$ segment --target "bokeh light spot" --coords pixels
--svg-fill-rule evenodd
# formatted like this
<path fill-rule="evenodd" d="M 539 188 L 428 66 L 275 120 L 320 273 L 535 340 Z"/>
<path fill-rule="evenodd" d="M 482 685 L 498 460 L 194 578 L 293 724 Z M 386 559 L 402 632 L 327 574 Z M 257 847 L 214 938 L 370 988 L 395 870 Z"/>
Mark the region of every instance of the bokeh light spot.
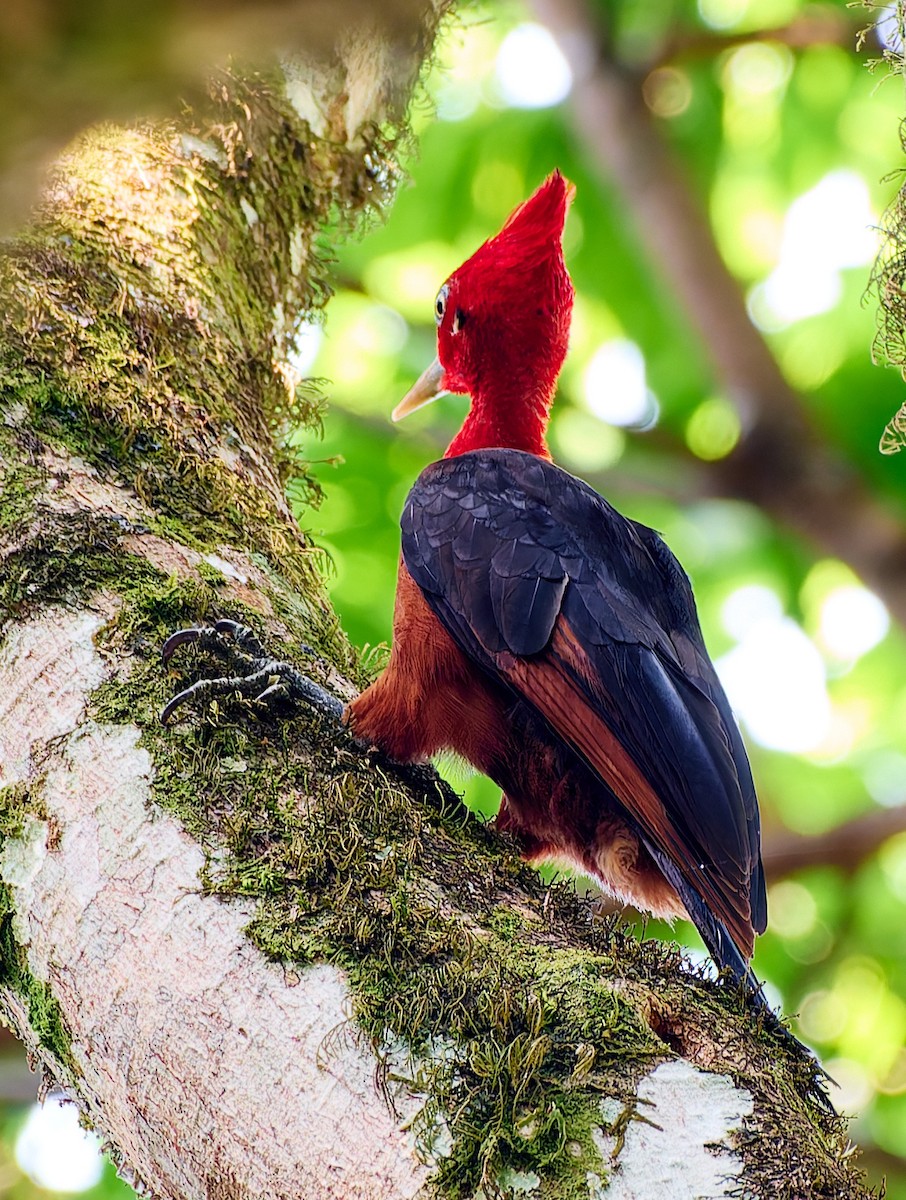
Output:
<path fill-rule="evenodd" d="M 723 398 L 713 397 L 702 402 L 695 410 L 687 423 L 685 435 L 688 448 L 699 458 L 706 461 L 719 460 L 731 452 L 739 439 L 741 428 L 739 418 L 733 406 Z"/>
<path fill-rule="evenodd" d="M 906 804 L 906 754 L 892 749 L 875 751 L 866 761 L 862 769 L 863 780 L 870 795 L 877 803 L 885 807 L 897 807 Z"/>
<path fill-rule="evenodd" d="M 650 427 L 657 420 L 658 408 L 656 399 L 646 383 L 645 361 L 640 348 L 629 339 L 617 338 L 604 343 L 593 354 L 583 374 L 582 387 L 584 400 L 589 410 L 601 419 L 615 425 L 641 429 Z"/>
<path fill-rule="evenodd" d="M 622 457 L 626 441 L 625 436 L 620 430 L 602 422 L 590 414 L 573 407 L 562 407 L 555 419 L 551 435 L 557 454 L 580 471 L 604 470 L 614 465 Z"/>
<path fill-rule="evenodd" d="M 441 242 L 426 242 L 412 248 L 380 256 L 366 265 L 363 271 L 363 282 L 367 291 L 401 313 L 405 318 L 418 322 L 433 320 L 434 299 L 439 288 L 449 273 L 456 267 L 461 256 L 453 247 Z"/>
<path fill-rule="evenodd" d="M 779 261 L 775 269 L 750 295 L 750 310 L 757 323 L 768 332 L 834 307 L 842 294 L 840 270 L 872 262 L 878 250 L 878 236 L 873 227 L 877 221 L 865 181 L 853 170 L 841 169 L 828 173 L 811 189 L 793 201 L 786 213 Z"/>
<path fill-rule="evenodd" d="M 821 604 L 818 635 L 821 645 L 838 659 L 850 661 L 859 658 L 880 642 L 887 634 L 890 624 L 887 608 L 874 593 L 858 585 L 852 585 L 834 589 Z"/>
<path fill-rule="evenodd" d="M 319 353 L 324 337 L 323 329 L 319 326 L 305 321 L 301 326 L 296 336 L 292 347 L 287 356 L 291 370 L 300 380 L 310 374 Z"/>
<path fill-rule="evenodd" d="M 837 1111 L 846 1115 L 854 1114 L 865 1108 L 872 1098 L 873 1088 L 868 1074 L 860 1063 L 850 1058 L 837 1057 L 829 1060 L 825 1063 L 828 1074 L 837 1086 L 833 1090 L 832 1101 Z"/>
<path fill-rule="evenodd" d="M 78 1109 L 58 1097 L 50 1096 L 43 1105 L 34 1104 L 15 1144 L 15 1158 L 21 1170 L 40 1187 L 56 1192 L 81 1193 L 97 1185 L 101 1178 L 103 1167 L 98 1136 L 80 1127 Z"/>
<path fill-rule="evenodd" d="M 801 1004 L 798 1022 L 803 1034 L 810 1040 L 826 1043 L 835 1041 L 844 1028 L 846 1017 L 846 1009 L 840 998 L 827 989 L 809 993 Z"/>
<path fill-rule="evenodd" d="M 747 5 L 747 0 L 698 0 L 698 10 L 703 22 L 712 28 L 721 30 L 730 28 L 739 23 L 746 13 Z"/>
<path fill-rule="evenodd" d="M 443 31 L 437 50 L 437 59 L 430 88 L 437 117 L 445 122 L 459 122 L 471 116 L 481 104 L 483 86 L 493 73 L 498 46 L 495 30 L 488 24 L 476 22 L 468 24 L 449 23 Z M 414 114 L 418 126 L 419 111 L 416 107 Z M 423 119 L 431 119 L 426 112 Z"/>
<path fill-rule="evenodd" d="M 501 97 L 506 104 L 520 108 L 542 108 L 554 106 L 566 99 L 572 87 L 572 74 L 569 65 L 549 31 L 539 24 L 524 23 L 508 33 L 501 44 L 497 57 L 495 77 Z"/>
<path fill-rule="evenodd" d="M 724 72 L 725 86 L 753 97 L 760 97 L 775 93 L 785 85 L 792 73 L 793 57 L 786 47 L 761 41 L 744 44 L 732 51 L 727 57 Z"/>
<path fill-rule="evenodd" d="M 802 884 L 793 880 L 784 880 L 772 886 L 769 892 L 769 911 L 771 928 L 783 937 L 796 938 L 802 937 L 811 932 L 817 920 L 817 906 L 811 892 Z"/>
<path fill-rule="evenodd" d="M 783 751 L 802 753 L 817 749 L 825 740 L 831 727 L 831 708 L 826 686 L 825 669 L 819 651 L 796 622 L 787 617 L 766 617 L 751 625 L 735 648 L 716 661 L 715 666 L 732 705 L 755 741 L 767 747 Z"/>
<path fill-rule="evenodd" d="M 686 72 L 673 67 L 659 67 L 651 72 L 645 79 L 642 87 L 643 97 L 650 110 L 658 117 L 669 119 L 679 116 L 689 108 L 693 94 L 691 80 Z"/>
<path fill-rule="evenodd" d="M 721 608 L 721 620 L 726 631 L 737 640 L 742 640 L 753 627 L 763 621 L 779 620 L 783 615 L 783 607 L 780 597 L 773 589 L 760 585 L 752 584 L 738 588 L 728 596 Z"/>
<path fill-rule="evenodd" d="M 842 339 L 829 336 L 827 328 L 820 322 L 809 322 L 789 331 L 778 349 L 778 355 L 785 377 L 797 390 L 810 391 L 821 387 L 844 363 L 846 352 Z"/>

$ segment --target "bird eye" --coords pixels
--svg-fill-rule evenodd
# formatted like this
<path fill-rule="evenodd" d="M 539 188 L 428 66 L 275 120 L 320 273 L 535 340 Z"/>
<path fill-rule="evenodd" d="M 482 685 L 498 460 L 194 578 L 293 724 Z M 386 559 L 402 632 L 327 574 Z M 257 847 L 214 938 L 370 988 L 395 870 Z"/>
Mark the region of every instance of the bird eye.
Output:
<path fill-rule="evenodd" d="M 436 298 L 435 307 L 436 322 L 439 326 L 444 316 L 446 309 L 446 305 L 448 290 L 446 283 L 441 289 Z"/>

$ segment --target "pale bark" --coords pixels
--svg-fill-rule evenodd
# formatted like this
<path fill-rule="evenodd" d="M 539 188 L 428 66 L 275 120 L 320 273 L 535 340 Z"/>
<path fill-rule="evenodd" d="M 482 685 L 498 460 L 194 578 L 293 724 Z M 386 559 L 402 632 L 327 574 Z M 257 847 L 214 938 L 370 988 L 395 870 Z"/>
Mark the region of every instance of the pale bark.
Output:
<path fill-rule="evenodd" d="M 123 1174 L 161 1198 L 399 1199 L 416 1195 L 651 1196 L 686 1196 L 693 1162 L 698 1195 L 747 1194 L 855 1197 L 865 1192 L 845 1153 L 845 1129 L 815 1103 L 813 1065 L 751 1016 L 730 990 L 694 978 L 670 949 L 595 926 L 573 897 L 545 891 L 504 843 L 482 830 L 428 772 L 393 769 L 305 711 L 282 722 L 223 701 L 163 732 L 155 716 L 175 685 L 157 664 L 161 639 L 174 624 L 212 615 L 240 617 L 346 698 L 365 677 L 329 611 L 312 549 L 295 524 L 284 495 L 273 430 L 287 402 L 284 359 L 299 317 L 324 295 L 312 238 L 335 205 L 354 214 L 393 169 L 393 145 L 376 125 L 401 120 L 400 103 L 438 18 L 427 8 L 418 40 L 358 42 L 322 68 L 295 68 L 286 96 L 272 78 L 224 79 L 214 114 L 196 116 L 188 131 L 149 129 L 90 138 L 62 168 L 38 228 L 3 262 L 2 415 L 0 430 L 0 760 L 0 1003 L 49 1079 L 61 1084 L 107 1138 Z"/>
<path fill-rule="evenodd" d="M 151 756 L 138 745 L 138 727 L 98 724 L 85 717 L 90 695 L 112 671 L 91 644 L 111 603 L 101 596 L 90 610 L 51 609 L 14 630 L 0 658 L 0 722 L 7 731 L 5 783 L 27 780 L 32 753 L 42 749 L 44 815 L 28 818 L 20 836 L 7 842 L 0 857 L 0 876 L 15 894 L 17 940 L 27 948 L 29 971 L 51 985 L 72 1038 L 78 1103 L 96 1127 L 107 1132 L 125 1176 L 161 1196 L 252 1195 L 263 1197 L 410 1197 L 418 1194 L 429 1172 L 400 1126 L 417 1108 L 418 1098 L 397 1088 L 393 1112 L 374 1084 L 379 1061 L 351 1032 L 352 1002 L 341 971 L 322 964 L 295 971 L 265 961 L 243 934 L 252 906 L 202 896 L 197 885 L 204 856 L 175 820 L 159 814 L 149 821 Z M 647 1196 L 657 1181 L 678 1195 L 723 1196 L 744 1170 L 732 1137 L 753 1110 L 752 1096 L 723 1075 L 702 1073 L 680 1059 L 642 1077 L 638 1093 L 647 1121 L 631 1126 L 610 1187 L 605 1167 L 615 1142 L 601 1131 L 602 1169 L 589 1176 L 589 1197 Z M 30 1036 L 29 1015 L 16 991 L 1 989 L 3 1004 L 24 1039 Z M 623 1103 L 610 1100 L 601 1116 L 619 1117 Z M 46 1069 L 56 1079 L 60 1067 L 38 1048 Z"/>
<path fill-rule="evenodd" d="M 89 694 L 112 674 L 91 641 L 103 624 L 104 597 L 89 610 L 51 609 L 16 629 L 4 647 L 0 673 L 6 763 L 26 781 L 32 752 L 54 740 L 55 750 L 42 754 L 44 816 L 28 818 L 20 837 L 7 841 L 0 859 L 0 876 L 15 894 L 17 940 L 27 949 L 29 971 L 51 985 L 69 1032 L 79 1104 L 96 1127 L 106 1132 L 129 1176 L 163 1197 L 203 1196 L 229 1188 L 259 1197 L 416 1195 L 426 1173 L 374 1085 L 375 1056 L 352 1038 L 330 1037 L 352 1019 L 351 1000 L 341 972 L 322 964 L 293 976 L 252 947 L 242 932 L 252 915 L 250 904 L 222 904 L 198 891 L 204 854 L 173 818 L 148 819 L 153 759 L 138 744 L 139 728 L 95 723 L 85 717 Z M 27 1040 L 28 1015 L 15 991 L 3 990 L 3 1004 Z"/>

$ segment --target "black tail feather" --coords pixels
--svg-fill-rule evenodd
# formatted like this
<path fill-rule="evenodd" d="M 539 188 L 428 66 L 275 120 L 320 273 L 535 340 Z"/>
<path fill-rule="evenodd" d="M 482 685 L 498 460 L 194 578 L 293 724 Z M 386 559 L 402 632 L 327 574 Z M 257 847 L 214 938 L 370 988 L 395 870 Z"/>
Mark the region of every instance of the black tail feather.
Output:
<path fill-rule="evenodd" d="M 771 1007 L 764 993 L 763 986 L 722 922 L 712 914 L 703 900 L 682 876 L 673 863 L 650 844 L 646 843 L 661 870 L 676 890 L 690 917 L 696 926 L 709 953 L 720 970 L 728 973 L 734 982 L 743 988 L 766 1028 L 799 1057 L 805 1056 L 812 1062 L 815 1072 L 815 1081 L 810 1093 L 830 1114 L 837 1115 L 826 1091 L 825 1082 L 834 1082 L 821 1065 L 813 1051 L 798 1040 L 784 1022 L 782 1016 Z"/>

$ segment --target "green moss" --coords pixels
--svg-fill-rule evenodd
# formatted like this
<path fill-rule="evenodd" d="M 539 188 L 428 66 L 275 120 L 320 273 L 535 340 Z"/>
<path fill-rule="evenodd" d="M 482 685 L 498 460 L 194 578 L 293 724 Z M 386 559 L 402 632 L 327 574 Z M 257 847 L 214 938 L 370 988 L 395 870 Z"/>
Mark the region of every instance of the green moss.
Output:
<path fill-rule="evenodd" d="M 28 455 L 26 446 L 22 445 L 24 438 L 17 438 L 0 423 L 0 495 L 2 499 L 0 506 L 0 538 L 10 538 L 29 521 L 34 512 L 38 495 L 45 481 L 45 473 Z"/>
<path fill-rule="evenodd" d="M 414 1131 L 426 1156 L 444 1125 L 452 1137 L 451 1151 L 438 1162 L 437 1186 L 446 1197 L 471 1196 L 480 1185 L 491 1195 L 505 1171 L 539 1171 L 547 1181 L 545 1195 L 565 1196 L 585 1181 L 587 1169 L 603 1169 L 590 1132 L 600 1124 L 599 1088 L 664 1052 L 664 1047 L 609 984 L 596 955 L 567 949 L 521 945 L 486 928 L 468 929 L 438 904 L 427 877 L 442 877 L 452 904 L 499 893 L 523 869 L 508 850 L 471 821 L 439 783 L 429 808 L 420 809 L 394 776 L 379 769 L 377 789 L 369 764 L 340 769 L 317 763 L 330 781 L 314 806 L 306 803 L 310 767 L 294 767 L 291 744 L 309 740 L 304 719 L 266 730 L 284 769 L 254 767 L 258 747 L 242 726 L 204 727 L 167 746 L 156 745 L 156 796 L 220 851 L 207 869 L 207 889 L 221 896 L 243 895 L 259 902 L 248 934 L 269 956 L 293 964 L 325 960 L 345 970 L 353 988 L 358 1023 L 377 1048 L 404 1045 L 413 1057 L 411 1087 L 427 1099 Z M 195 790 L 199 765 L 209 780 L 205 808 L 200 811 Z M 479 852 L 482 876 L 465 874 L 462 862 Z M 532 919 L 544 925 L 537 889 L 530 899 Z"/>
<path fill-rule="evenodd" d="M 95 592 L 107 589 L 122 596 L 124 601 L 116 622 L 129 630 L 138 627 L 152 608 L 160 609 L 159 629 L 165 620 L 177 615 L 191 621 L 203 618 L 216 597 L 216 589 L 204 581 L 170 579 L 141 556 L 123 551 L 120 546 L 124 531 L 120 523 L 106 515 L 83 512 L 58 514 L 38 511 L 30 539 L 5 559 L 0 585 L 0 622 L 14 618 L 21 619 L 28 612 L 55 604 L 77 605 Z"/>
<path fill-rule="evenodd" d="M 413 1129 L 426 1158 L 438 1154 L 435 1191 L 448 1199 L 501 1192 L 508 1178 L 539 1176 L 541 1198 L 563 1200 L 587 1194 L 587 1171 L 605 1174 L 592 1134 L 602 1123 L 600 1096 L 631 1097 L 638 1075 L 675 1050 L 694 1056 L 695 1030 L 713 1047 L 712 1026 L 726 1029 L 726 1046 L 710 1064 L 731 1074 L 756 1095 L 758 1134 L 741 1138 L 749 1176 L 763 1197 L 786 1175 L 801 1182 L 803 1195 L 843 1197 L 861 1195 L 844 1160 L 845 1132 L 807 1100 L 815 1070 L 768 1031 L 754 1035 L 740 1000 L 731 991 L 680 977 L 677 950 L 655 943 L 638 943 L 610 923 L 592 923 L 573 895 L 545 890 L 505 843 L 474 821 L 446 787 L 423 771 L 391 771 L 325 731 L 318 717 L 304 711 L 279 724 L 250 706 L 209 705 L 204 722 L 160 730 L 156 716 L 173 687 L 156 657 L 164 637 L 175 628 L 221 612 L 219 574 L 203 570 L 195 580 L 169 578 L 120 544 L 129 531 L 110 517 L 52 513 L 35 505 L 28 542 L 6 562 L 0 608 L 20 617 L 25 606 L 77 602 L 98 587 L 119 594 L 123 603 L 99 636 L 130 665 L 127 678 L 109 681 L 93 697 L 90 715 L 101 721 L 138 722 L 155 763 L 155 800 L 178 816 L 209 853 L 203 884 L 215 896 L 252 898 L 256 907 L 248 934 L 265 954 L 290 966 L 324 960 L 347 972 L 358 1026 L 384 1060 L 388 1077 L 404 1076 L 425 1101 Z M 62 1056 L 68 1039 L 46 986 L 30 979 L 7 919 L 0 954 L 3 977 L 27 999 L 43 1044 Z M 305 609 L 274 576 L 269 598 L 291 634 L 286 654 L 310 635 Z M 15 832 L 29 803 L 23 794 L 9 795 L 9 832 Z M 230 602 L 229 613 L 263 631 L 260 616 Z M 195 675 L 198 656 L 189 650 L 179 662 Z M 777 1127 L 777 1142 L 760 1132 Z"/>
<path fill-rule="evenodd" d="M 725 1055 L 711 1063 L 753 1091 L 761 1122 L 781 1121 L 798 1134 L 781 1142 L 796 1161 L 781 1161 L 775 1144 L 743 1136 L 742 1148 L 763 1196 L 783 1173 L 809 1181 L 805 1195 L 861 1196 L 843 1163 L 844 1130 L 806 1098 L 815 1081 L 813 1063 L 795 1054 L 769 1030 L 754 1034 L 740 998 L 729 989 L 677 974 L 682 961 L 674 946 L 637 942 L 614 922 L 595 922 L 567 889 L 545 890 L 505 843 L 471 818 L 447 787 L 421 770 L 395 771 L 363 756 L 341 734 L 327 736 L 318 716 L 302 711 L 279 723 L 250 706 L 210 705 L 204 721 L 161 730 L 152 721 L 168 690 L 156 665 L 137 661 L 128 681 L 109 683 L 95 695 L 93 715 L 103 720 L 147 720 L 142 741 L 155 758 L 155 800 L 180 818 L 209 853 L 202 883 L 213 896 L 252 898 L 257 908 L 247 933 L 265 954 L 288 965 L 327 961 L 345 970 L 352 989 L 358 1026 L 385 1062 L 385 1072 L 425 1098 L 413 1130 L 426 1158 L 438 1153 L 435 1191 L 449 1198 L 494 1195 L 513 1174 L 545 1180 L 537 1195 L 554 1199 L 587 1195 L 587 1172 L 607 1176 L 592 1136 L 604 1123 L 599 1101 L 602 1095 L 631 1099 L 638 1076 L 677 1048 L 693 1057 L 696 1031 L 713 1048 L 713 1026 L 725 1028 Z M 145 643 L 175 616 L 163 585 L 111 635 Z M 205 659 L 189 650 L 183 664 L 194 678 Z M 181 610 L 188 598 L 176 588 L 174 607 Z M 470 911 L 469 924 L 455 914 Z"/>
<path fill-rule="evenodd" d="M 42 351 L 39 367 L 23 363 L 24 350 L 9 339 L 0 343 L 0 409 L 5 399 L 28 406 L 30 428 L 50 445 L 79 456 L 105 479 L 126 479 L 156 514 L 150 526 L 165 536 L 202 551 L 224 544 L 265 552 L 272 566 L 302 589 L 316 594 L 320 587 L 316 572 L 307 566 L 305 546 L 275 506 L 272 491 L 239 478 L 229 465 L 217 459 L 205 460 L 188 452 L 174 421 L 169 429 L 154 396 L 132 383 L 132 371 L 126 377 L 134 394 L 125 403 L 121 374 L 124 368 L 119 354 L 97 361 L 83 345 L 91 369 L 79 370 L 67 362 L 56 379 L 48 376 L 48 364 Z M 150 344 L 143 349 L 148 361 L 136 363 L 133 370 L 143 382 L 148 376 L 151 363 L 166 347 Z M 197 406 L 194 420 L 210 426 L 211 414 Z M 4 511 L 10 497 L 4 487 Z M 0 292 L 10 283 L 0 279 Z"/>
<path fill-rule="evenodd" d="M 149 510 L 149 528 L 203 552 L 225 544 L 264 555 L 268 566 L 305 598 L 309 624 L 327 627 L 331 619 L 314 553 L 289 517 L 280 489 L 290 470 L 307 502 L 316 501 L 319 486 L 307 473 L 302 452 L 283 449 L 278 434 L 318 427 L 323 399 L 311 384 L 290 391 L 280 369 L 302 320 L 330 295 L 315 238 L 342 213 L 344 226 L 386 196 L 374 166 L 392 152 L 392 139 L 374 130 L 370 143 L 353 148 L 311 136 L 276 82 L 260 74 L 249 81 L 222 78 L 211 109 L 192 132 L 197 150 L 170 127 L 137 131 L 99 130 L 84 138 L 62 169 L 66 179 L 55 206 L 0 261 L 4 325 L 0 338 L 0 412 L 24 410 L 29 428 L 49 445 L 79 456 L 104 478 L 130 485 Z M 18 521 L 21 510 L 7 479 L 2 521 Z M 15 491 L 24 496 L 24 473 L 19 470 Z"/>
<path fill-rule="evenodd" d="M 507 846 L 473 821 L 448 788 L 418 772 L 403 773 L 410 783 L 421 780 L 422 804 L 414 803 L 400 776 L 374 765 L 343 740 L 325 746 L 318 718 L 303 712 L 278 725 L 221 704 L 210 707 L 205 723 L 163 731 L 149 721 L 142 738 L 155 757 L 155 800 L 177 815 L 210 852 L 203 883 L 212 895 L 252 897 L 258 904 L 248 933 L 267 955 L 290 965 L 324 960 L 342 968 L 351 980 L 359 1026 L 381 1055 L 389 1046 L 405 1046 L 412 1057 L 410 1086 L 426 1098 L 414 1131 L 426 1156 L 444 1124 L 452 1135 L 451 1151 L 440 1159 L 436 1186 L 445 1197 L 471 1196 L 480 1185 L 491 1195 L 507 1172 L 540 1171 L 551 1198 L 581 1194 L 587 1170 L 604 1171 L 591 1136 L 602 1120 L 597 1099 L 602 1089 L 626 1086 L 630 1071 L 652 1061 L 666 1049 L 609 983 L 614 958 L 561 945 L 525 946 L 515 921 L 532 924 L 560 942 L 544 915 L 546 896 Z M 155 711 L 164 700 L 161 671 L 137 662 L 128 681 L 108 683 L 94 695 L 91 714 L 100 720 L 130 720 Z M 480 927 L 468 928 L 440 904 L 429 879 L 440 876 L 452 907 L 486 901 Z M 145 641 L 161 615 L 154 600 L 113 634 Z M 509 892 L 515 878 L 530 886 L 521 913 L 496 907 L 495 898 Z M 387 1072 L 403 1070 L 394 1055 L 386 1059 Z M 478 878 L 462 866 L 477 855 Z"/>
<path fill-rule="evenodd" d="M 52 1054 L 63 1070 L 64 1076 L 74 1080 L 80 1073 L 71 1051 L 72 1038 L 63 1018 L 60 1007 L 48 985 L 34 977 L 28 969 L 25 950 L 18 944 L 13 930 L 14 908 L 12 895 L 8 886 L 4 884 L 0 886 L 0 985 L 13 991 L 26 1002 L 30 1025 L 40 1045 Z"/>
<path fill-rule="evenodd" d="M 689 1044 L 677 1047 L 694 1058 L 695 1031 L 713 1048 L 713 1027 L 725 1028 L 725 1053 L 711 1063 L 754 1093 L 760 1120 L 785 1122 L 787 1161 L 774 1144 L 744 1136 L 742 1149 L 764 1197 L 784 1173 L 809 1181 L 804 1195 L 841 1197 L 862 1195 L 842 1156 L 846 1133 L 807 1097 L 815 1083 L 814 1066 L 769 1030 L 754 1034 L 742 1000 L 731 990 L 677 973 L 682 961 L 674 946 L 638 942 L 613 921 L 595 922 L 567 889 L 545 890 L 505 843 L 469 816 L 446 786 L 421 771 L 396 771 L 365 758 L 340 735 L 325 742 L 320 719 L 304 711 L 278 723 L 249 709 L 218 704 L 208 709 L 205 721 L 165 731 L 148 726 L 142 739 L 155 758 L 155 799 L 182 820 L 210 853 L 202 882 L 211 895 L 254 899 L 257 909 L 247 932 L 264 953 L 288 966 L 326 961 L 345 971 L 352 989 L 358 1026 L 384 1061 L 387 1076 L 425 1098 L 412 1130 L 426 1158 L 436 1158 L 435 1191 L 446 1198 L 504 1194 L 507 1178 L 539 1176 L 539 1197 L 587 1197 L 587 1172 L 607 1177 L 593 1135 L 604 1125 L 600 1097 L 623 1097 L 629 1105 L 639 1076 L 672 1052 L 681 1029 Z M 136 709 L 128 687 L 117 702 L 123 714 Z M 115 685 L 104 692 L 105 712 L 115 714 Z"/>
<path fill-rule="evenodd" d="M 21 782 L 0 787 L 0 845 L 8 839 L 19 837 L 25 827 L 26 817 L 46 818 L 46 810 L 40 789 Z"/>
<path fill-rule="evenodd" d="M 759 1122 L 796 1126 L 797 1160 L 782 1169 L 808 1182 L 810 1196 L 845 1196 L 845 1169 L 827 1153 L 845 1135 L 804 1098 L 814 1082 L 813 1068 L 766 1031 L 754 1037 L 740 1001 L 730 990 L 679 977 L 675 947 L 636 942 L 613 923 L 595 923 L 568 890 L 545 891 L 507 844 L 471 818 L 447 787 L 422 770 L 393 770 L 361 754 L 343 735 L 327 733 L 317 715 L 302 711 L 279 723 L 250 705 L 210 704 L 203 721 L 161 730 L 156 715 L 175 685 L 158 665 L 157 649 L 171 629 L 220 611 L 217 579 L 172 580 L 117 545 L 106 525 L 86 521 L 64 555 L 31 558 L 30 572 L 42 602 L 71 599 L 89 579 L 122 596 L 117 617 L 100 634 L 110 647 L 128 652 L 129 678 L 111 680 L 93 695 L 90 715 L 101 721 L 138 722 L 155 762 L 155 800 L 180 818 L 209 854 L 202 883 L 214 896 L 251 898 L 257 906 L 248 933 L 265 954 L 290 966 L 324 960 L 347 972 L 359 1027 L 385 1061 L 388 1076 L 404 1076 L 425 1101 L 413 1130 L 426 1157 L 449 1141 L 437 1163 L 436 1191 L 449 1198 L 496 1193 L 502 1180 L 535 1174 L 545 1181 L 537 1195 L 559 1199 L 587 1195 L 587 1171 L 605 1175 L 592 1135 L 603 1123 L 600 1096 L 631 1096 L 639 1074 L 676 1049 L 695 1055 L 677 1040 L 718 1024 L 726 1028 L 726 1056 L 712 1065 L 730 1072 L 757 1097 Z M 779 1169 L 760 1136 L 742 1139 L 752 1179 L 776 1179 Z M 191 674 L 221 672 L 223 665 L 187 650 L 177 665 Z M 39 1007 L 43 994 L 21 977 L 49 1040 L 65 1037 Z M 10 830 L 14 832 L 28 798 L 10 795 Z M 260 617 L 231 604 L 229 613 L 260 627 Z M 298 639 L 306 630 L 297 622 L 289 630 Z"/>
<path fill-rule="evenodd" d="M 38 500 L 28 513 L 29 536 L 4 557 L 0 581 L 0 625 L 53 604 L 79 605 L 101 590 L 120 595 L 123 603 L 101 638 L 120 637 L 142 653 L 155 655 L 168 634 L 179 627 L 223 615 L 225 579 L 220 570 L 201 560 L 195 569 L 195 578 L 167 576 L 139 553 L 125 551 L 121 543 L 127 535 L 140 545 L 141 530 L 102 512 L 50 510 Z M 352 651 L 335 618 L 325 614 L 313 622 L 311 605 L 281 578 L 270 574 L 273 589 L 270 595 L 271 608 L 296 631 L 283 648 L 286 654 L 305 642 L 342 669 L 352 668 Z M 261 614 L 230 598 L 228 614 L 261 630 Z M 262 555 L 252 556 L 266 578 L 270 567 Z M 158 691 L 164 686 L 163 674 L 159 672 Z M 0 512 L 8 512 L 5 495 Z"/>

